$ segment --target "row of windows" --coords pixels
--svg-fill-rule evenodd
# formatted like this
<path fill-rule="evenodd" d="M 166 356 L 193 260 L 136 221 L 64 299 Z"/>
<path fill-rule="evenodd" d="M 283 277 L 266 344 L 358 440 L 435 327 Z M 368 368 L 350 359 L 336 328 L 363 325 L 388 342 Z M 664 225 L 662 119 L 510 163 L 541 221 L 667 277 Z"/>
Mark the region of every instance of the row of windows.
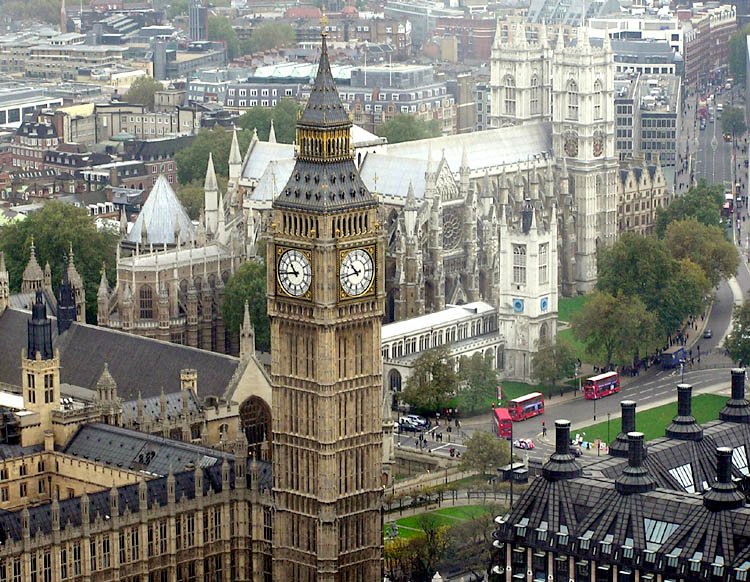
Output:
<path fill-rule="evenodd" d="M 670 128 L 676 128 L 676 118 L 643 118 L 641 123 L 642 127 Z"/>
<path fill-rule="evenodd" d="M 239 107 L 254 107 L 259 105 L 259 101 L 257 100 L 250 100 L 238 99 L 236 106 Z M 276 106 L 278 100 L 274 99 L 272 100 L 261 100 L 260 104 L 263 107 Z M 227 106 L 235 106 L 235 99 L 227 99 Z"/>
<path fill-rule="evenodd" d="M 513 284 L 518 285 L 525 285 L 527 281 L 527 245 L 523 244 L 513 244 Z M 538 266 L 539 284 L 543 285 L 549 283 L 549 243 L 541 243 L 538 248 Z"/>

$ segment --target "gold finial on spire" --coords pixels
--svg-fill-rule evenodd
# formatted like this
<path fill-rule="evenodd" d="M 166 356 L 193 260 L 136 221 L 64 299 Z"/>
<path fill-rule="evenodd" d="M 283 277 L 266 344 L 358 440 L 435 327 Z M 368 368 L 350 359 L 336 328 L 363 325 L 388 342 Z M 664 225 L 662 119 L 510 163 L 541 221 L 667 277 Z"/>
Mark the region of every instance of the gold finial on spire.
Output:
<path fill-rule="evenodd" d="M 324 7 L 322 10 L 322 14 L 320 22 L 321 22 L 321 34 L 325 36 L 327 34 L 328 18 Z"/>

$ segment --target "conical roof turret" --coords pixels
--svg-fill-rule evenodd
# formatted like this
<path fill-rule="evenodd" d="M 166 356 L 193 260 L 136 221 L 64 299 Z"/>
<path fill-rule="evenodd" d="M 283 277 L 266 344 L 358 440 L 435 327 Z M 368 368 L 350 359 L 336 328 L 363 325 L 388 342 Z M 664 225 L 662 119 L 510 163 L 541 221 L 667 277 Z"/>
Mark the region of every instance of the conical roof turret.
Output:
<path fill-rule="evenodd" d="M 44 277 L 42 269 L 38 262 L 33 237 L 30 244 L 30 253 L 29 260 L 24 270 L 23 277 L 24 282 L 29 281 L 37 281 L 41 283 Z"/>
<path fill-rule="evenodd" d="M 275 130 L 274 121 L 275 120 L 271 119 L 270 124 L 269 136 L 268 141 L 270 143 L 277 143 L 276 135 Z"/>
<path fill-rule="evenodd" d="M 341 101 L 331 71 L 326 40 L 327 34 L 323 31 L 322 36 L 321 53 L 317 73 L 307 104 L 297 124 L 304 126 L 312 126 L 316 127 L 345 124 L 350 126 L 351 124 L 348 114 Z"/>

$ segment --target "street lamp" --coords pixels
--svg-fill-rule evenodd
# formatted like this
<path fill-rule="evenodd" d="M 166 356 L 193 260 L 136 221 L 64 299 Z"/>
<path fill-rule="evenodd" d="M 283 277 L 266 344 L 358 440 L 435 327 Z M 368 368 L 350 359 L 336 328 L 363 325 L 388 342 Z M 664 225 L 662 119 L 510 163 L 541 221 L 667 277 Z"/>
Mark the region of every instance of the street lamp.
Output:
<path fill-rule="evenodd" d="M 611 414 L 609 411 L 607 414 L 607 446 L 608 446 L 610 439 L 610 422 Z"/>
<path fill-rule="evenodd" d="M 595 392 L 594 395 L 593 401 L 594 405 L 593 420 L 596 421 L 597 413 L 596 415 L 597 396 Z"/>

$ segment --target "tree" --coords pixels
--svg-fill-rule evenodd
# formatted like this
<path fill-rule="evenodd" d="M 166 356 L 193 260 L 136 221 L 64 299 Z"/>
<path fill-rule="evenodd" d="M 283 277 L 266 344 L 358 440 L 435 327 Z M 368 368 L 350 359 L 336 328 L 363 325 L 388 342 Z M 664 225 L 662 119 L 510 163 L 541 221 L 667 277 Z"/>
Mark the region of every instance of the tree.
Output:
<path fill-rule="evenodd" d="M 192 220 L 198 220 L 205 201 L 204 183 L 202 179 L 197 179 L 185 184 L 178 184 L 176 188 L 176 195 Z M 222 192 L 226 192 L 228 180 L 224 175 L 217 175 L 218 188 Z"/>
<path fill-rule="evenodd" d="M 232 138 L 232 133 L 221 127 L 217 127 L 211 130 L 205 129 L 200 131 L 189 146 L 177 152 L 175 156 L 175 161 L 177 165 L 178 180 L 180 184 L 187 184 L 194 181 L 203 183 L 208 163 L 209 153 L 213 154 L 214 167 L 218 176 L 228 177 L 228 162 Z M 251 133 L 243 131 L 238 131 L 238 142 L 241 152 L 245 151 L 251 138 Z"/>
<path fill-rule="evenodd" d="M 249 306 L 250 317 L 255 330 L 256 350 L 270 352 L 270 321 L 267 314 L 266 291 L 266 267 L 264 262 L 248 261 L 240 266 L 239 268 L 226 284 L 222 309 L 222 314 L 227 327 L 230 331 L 235 332 L 239 331 L 243 321 L 245 301 Z"/>
<path fill-rule="evenodd" d="M 280 48 L 288 47 L 294 45 L 296 41 L 296 35 L 292 26 L 288 23 L 276 22 L 267 22 L 260 25 L 251 31 L 251 37 L 241 43 L 241 48 L 242 54 L 253 54 L 259 52 Z"/>
<path fill-rule="evenodd" d="M 277 142 L 284 143 L 292 143 L 296 136 L 296 122 L 301 108 L 294 100 L 284 98 L 274 108 L 262 107 L 252 107 L 239 118 L 238 126 L 250 132 L 257 128 L 259 140 L 265 141 L 269 138 L 271 120 L 273 119 L 276 138 Z"/>
<path fill-rule="evenodd" d="M 504 466 L 510 462 L 510 447 L 507 440 L 498 438 L 490 432 L 476 431 L 464 442 L 466 449 L 461 457 L 461 470 L 476 471 L 485 476 L 494 475 L 497 468 Z"/>
<path fill-rule="evenodd" d="M 742 29 L 737 31 L 731 35 L 729 42 L 729 58 L 728 56 L 730 70 L 736 84 L 744 84 L 746 76 L 747 56 L 747 36 L 750 35 L 750 25 L 745 25 Z"/>
<path fill-rule="evenodd" d="M 572 318 L 573 335 L 585 344 L 587 353 L 599 361 L 608 364 L 630 365 L 639 354 L 651 352 L 658 344 L 657 325 L 656 316 L 646 308 L 643 302 L 636 296 L 628 296 L 621 294 L 615 296 L 607 292 L 595 291 L 591 295 L 583 309 Z"/>
<path fill-rule="evenodd" d="M 225 44 L 227 52 L 227 59 L 230 61 L 240 55 L 240 43 L 236 32 L 232 26 L 231 22 L 228 18 L 221 16 L 209 15 L 207 26 L 208 40 L 220 41 Z"/>
<path fill-rule="evenodd" d="M 726 239 L 725 235 L 719 227 L 709 226 L 700 223 L 694 218 L 671 222 L 666 229 L 664 240 L 673 258 L 678 260 L 689 259 L 703 270 L 711 286 L 717 285 L 721 279 L 734 276 L 740 262 L 734 245 Z"/>
<path fill-rule="evenodd" d="M 2 14 L 11 21 L 16 22 L 30 21 L 43 22 L 53 24 L 58 24 L 60 16 L 60 0 L 5 0 L 2 4 Z"/>
<path fill-rule="evenodd" d="M 493 398 L 497 389 L 497 374 L 494 368 L 494 362 L 492 358 L 483 356 L 481 352 L 475 352 L 470 358 L 462 356 L 459 367 L 459 378 L 467 384 L 460 394 L 461 408 L 465 413 L 470 414 L 482 410 L 486 410 L 488 400 Z"/>
<path fill-rule="evenodd" d="M 37 256 L 42 266 L 48 261 L 51 267 L 53 288 L 57 288 L 62 279 L 63 259 L 73 248 L 75 265 L 84 282 L 88 322 L 95 322 L 97 313 L 97 292 L 100 282 L 102 265 L 107 264 L 109 282 L 115 280 L 116 249 L 119 238 L 117 232 L 109 230 L 98 230 L 94 221 L 84 209 L 57 201 L 46 203 L 40 211 L 32 213 L 24 220 L 8 224 L 0 229 L 0 250 L 5 253 L 6 265 L 9 273 L 11 290 L 20 291 L 23 272 L 28 262 L 30 245 L 33 238 Z"/>
<path fill-rule="evenodd" d="M 434 412 L 442 410 L 456 391 L 458 382 L 458 377 L 453 367 L 448 348 L 443 345 L 426 351 L 417 358 L 402 394 L 402 399 L 419 410 L 427 412 Z"/>
<path fill-rule="evenodd" d="M 743 109 L 732 107 L 724 111 L 722 115 L 722 129 L 725 134 L 729 134 L 734 138 L 732 139 L 742 136 L 747 130 Z"/>
<path fill-rule="evenodd" d="M 389 143 L 396 143 L 441 136 L 441 130 L 438 120 L 423 121 L 409 114 L 398 113 L 395 117 L 379 126 L 376 130 L 377 135 L 387 138 Z"/>
<path fill-rule="evenodd" d="M 537 353 L 533 356 L 532 365 L 532 373 L 535 380 L 546 385 L 551 385 L 554 390 L 558 381 L 574 376 L 577 362 L 572 350 L 568 345 L 562 342 L 552 341 L 554 342 L 545 342 L 540 345 Z"/>
<path fill-rule="evenodd" d="M 170 21 L 175 19 L 177 16 L 186 15 L 188 14 L 189 6 L 189 0 L 171 0 L 169 5 L 167 9 L 167 17 Z"/>
<path fill-rule="evenodd" d="M 504 513 L 503 507 L 491 506 L 489 511 L 475 514 L 449 527 L 446 532 L 446 545 L 445 552 L 439 566 L 439 572 L 447 569 L 456 564 L 460 564 L 464 568 L 469 569 L 477 581 L 483 578 L 484 572 L 489 569 L 495 552 L 492 544 L 494 540 L 493 535 L 495 529 L 494 516 Z"/>
<path fill-rule="evenodd" d="M 134 81 L 124 96 L 124 101 L 130 104 L 144 105 L 150 109 L 153 108 L 155 100 L 154 96 L 156 92 L 164 89 L 162 83 L 148 76 L 141 76 Z"/>
<path fill-rule="evenodd" d="M 740 306 L 735 307 L 733 315 L 732 329 L 725 341 L 725 346 L 730 357 L 741 366 L 747 365 L 750 361 L 750 300 L 747 300 Z"/>
<path fill-rule="evenodd" d="M 664 336 L 673 333 L 687 316 L 699 313 L 704 303 L 709 286 L 707 278 L 700 268 L 694 269 L 692 261 L 678 260 L 673 257 L 664 241 L 651 236 L 627 233 L 611 246 L 601 249 L 598 256 L 599 277 L 596 289 L 617 296 L 638 297 L 649 311 L 658 317 L 658 330 Z"/>
<path fill-rule="evenodd" d="M 709 185 L 702 179 L 697 186 L 689 189 L 684 196 L 678 197 L 665 209 L 657 208 L 657 216 L 656 231 L 659 237 L 663 237 L 669 223 L 676 220 L 683 220 L 694 217 L 698 222 L 708 226 L 721 226 L 721 209 L 724 201 L 722 187 L 718 185 Z"/>

